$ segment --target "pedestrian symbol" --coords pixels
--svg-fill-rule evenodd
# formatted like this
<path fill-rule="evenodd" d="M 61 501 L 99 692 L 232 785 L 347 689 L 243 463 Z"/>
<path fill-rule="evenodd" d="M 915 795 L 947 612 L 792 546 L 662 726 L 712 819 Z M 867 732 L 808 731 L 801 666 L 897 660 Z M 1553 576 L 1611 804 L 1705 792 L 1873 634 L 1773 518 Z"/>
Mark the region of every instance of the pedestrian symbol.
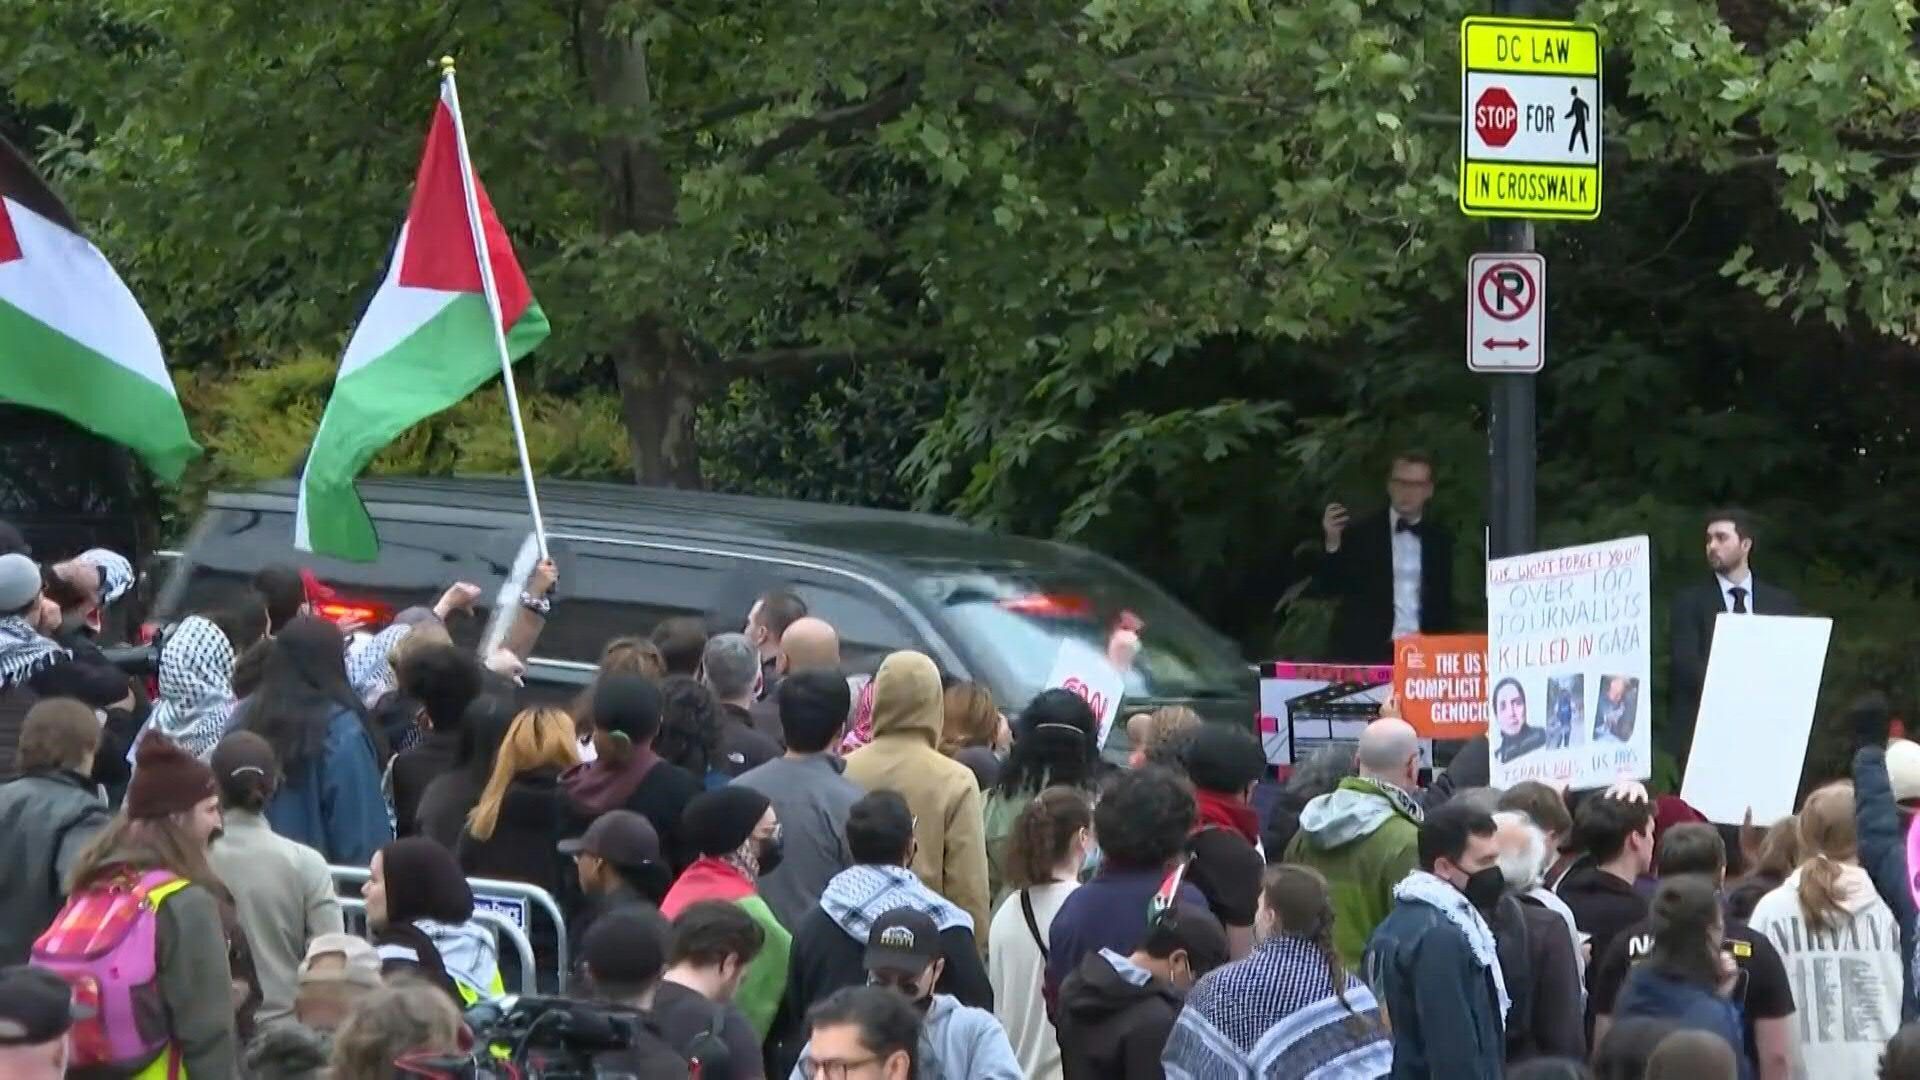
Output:
<path fill-rule="evenodd" d="M 1578 86 L 1572 86 L 1570 90 L 1572 100 L 1569 109 L 1573 125 L 1567 146 L 1568 151 L 1572 153 L 1577 139 L 1582 153 L 1591 153 L 1591 147 L 1588 140 L 1587 119 L 1590 109 L 1589 103 L 1581 99 Z"/>
<path fill-rule="evenodd" d="M 1600 213 L 1603 151 L 1606 135 L 1599 34 L 1593 26 L 1542 20 L 1471 16 L 1462 23 L 1460 208 L 1474 216 L 1592 219 Z"/>

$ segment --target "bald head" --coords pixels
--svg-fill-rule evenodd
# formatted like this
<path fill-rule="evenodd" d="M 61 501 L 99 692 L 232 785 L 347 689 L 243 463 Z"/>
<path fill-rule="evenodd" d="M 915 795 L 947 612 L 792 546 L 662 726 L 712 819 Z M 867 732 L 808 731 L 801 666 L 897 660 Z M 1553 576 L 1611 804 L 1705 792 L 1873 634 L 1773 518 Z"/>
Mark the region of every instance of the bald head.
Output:
<path fill-rule="evenodd" d="M 841 666 L 840 646 L 837 632 L 824 620 L 812 616 L 799 618 L 790 625 L 779 640 L 785 660 L 785 670 L 790 673 L 818 670 L 838 671 Z"/>
<path fill-rule="evenodd" d="M 1356 755 L 1356 766 L 1361 775 L 1389 783 L 1410 793 L 1416 789 L 1418 772 L 1418 740 L 1414 730 L 1406 721 L 1395 718 L 1382 718 L 1367 725 L 1360 738 Z"/>

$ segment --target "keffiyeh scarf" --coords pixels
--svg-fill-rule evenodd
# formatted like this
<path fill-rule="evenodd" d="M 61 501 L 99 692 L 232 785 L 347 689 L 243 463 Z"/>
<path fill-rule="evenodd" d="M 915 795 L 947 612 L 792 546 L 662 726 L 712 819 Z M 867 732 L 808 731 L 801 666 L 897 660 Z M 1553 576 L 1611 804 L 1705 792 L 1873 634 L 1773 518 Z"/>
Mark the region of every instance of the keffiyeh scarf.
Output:
<path fill-rule="evenodd" d="M 183 620 L 168 637 L 161 651 L 157 699 L 144 730 L 162 733 L 204 762 L 226 733 L 235 702 L 231 682 L 236 657 L 226 634 L 208 619 L 196 616 Z"/>
<path fill-rule="evenodd" d="M 974 930 L 970 915 L 927 887 L 910 868 L 892 866 L 858 865 L 841 872 L 831 879 L 823 893 L 820 906 L 843 930 L 861 943 L 867 940 L 874 920 L 895 909 L 908 908 L 927 914 L 941 931 L 957 927 Z"/>
<path fill-rule="evenodd" d="M 1427 871 L 1415 869 L 1393 888 L 1393 897 L 1398 902 L 1417 902 L 1436 909 L 1466 937 L 1477 963 L 1490 971 L 1498 998 L 1498 1017 L 1503 1027 L 1511 1004 L 1498 959 L 1494 935 L 1486 921 L 1459 890 L 1444 880 Z"/>
<path fill-rule="evenodd" d="M 1350 790 L 1363 789 L 1372 792 L 1387 800 L 1400 814 L 1416 824 L 1424 821 L 1424 811 L 1411 795 L 1397 786 L 1365 776 L 1352 776 L 1341 780 L 1339 787 Z"/>
<path fill-rule="evenodd" d="M 371 707 L 387 694 L 398 688 L 396 673 L 391 663 L 391 651 L 413 629 L 412 625 L 397 623 L 368 638 L 362 638 L 349 648 L 347 659 L 348 676 L 352 688 L 364 705 Z"/>
<path fill-rule="evenodd" d="M 70 655 L 68 651 L 38 632 L 24 617 L 16 615 L 0 619 L 0 689 L 9 689 L 25 682 L 49 666 Z"/>
<path fill-rule="evenodd" d="M 1169 1080 L 1239 1080 L 1246 1077 L 1301 1077 L 1313 1080 L 1374 1080 L 1392 1071 L 1392 1045 L 1376 999 L 1364 983 L 1347 973 L 1337 995 L 1320 947 L 1299 937 L 1276 935 L 1257 946 L 1245 959 L 1228 964 L 1200 981 L 1190 993 L 1165 1048 L 1162 1065 Z"/>
<path fill-rule="evenodd" d="M 101 583 L 98 604 L 104 608 L 118 601 L 130 590 L 135 580 L 133 568 L 126 558 L 115 552 L 102 548 L 95 548 L 78 555 L 78 560 L 92 565 L 99 572 Z"/>
<path fill-rule="evenodd" d="M 874 682 L 870 679 L 863 684 L 855 695 L 847 729 L 840 745 L 840 753 L 844 756 L 869 744 L 873 738 L 873 710 L 875 687 Z"/>

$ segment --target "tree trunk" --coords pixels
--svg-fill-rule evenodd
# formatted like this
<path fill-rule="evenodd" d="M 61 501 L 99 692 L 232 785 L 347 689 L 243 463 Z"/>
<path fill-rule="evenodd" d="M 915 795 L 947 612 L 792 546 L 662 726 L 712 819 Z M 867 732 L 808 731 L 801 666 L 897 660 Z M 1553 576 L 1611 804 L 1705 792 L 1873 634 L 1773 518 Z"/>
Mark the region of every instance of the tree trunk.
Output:
<path fill-rule="evenodd" d="M 702 483 L 692 426 L 702 382 L 678 330 L 649 315 L 634 320 L 631 338 L 614 356 L 624 422 L 627 429 L 635 481 L 641 484 L 698 489 Z"/>
<path fill-rule="evenodd" d="M 658 147 L 638 133 L 646 126 L 638 121 L 652 108 L 645 40 L 635 33 L 605 33 L 606 17 L 602 3 L 586 4 L 584 57 L 595 101 L 633 116 L 633 124 L 615 124 L 597 150 L 609 196 L 602 218 L 602 231 L 611 238 L 630 233 L 647 234 L 671 229 L 677 220 L 676 187 L 659 156 Z M 694 418 L 702 382 L 695 358 L 679 328 L 653 311 L 632 315 L 613 358 L 636 483 L 695 488 L 703 484 L 694 439 Z"/>

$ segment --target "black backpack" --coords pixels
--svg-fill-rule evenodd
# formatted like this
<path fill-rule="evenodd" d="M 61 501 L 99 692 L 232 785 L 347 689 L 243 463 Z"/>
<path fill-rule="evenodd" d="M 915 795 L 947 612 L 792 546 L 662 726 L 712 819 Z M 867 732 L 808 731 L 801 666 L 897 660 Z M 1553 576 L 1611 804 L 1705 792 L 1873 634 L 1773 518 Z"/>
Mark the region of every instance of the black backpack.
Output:
<path fill-rule="evenodd" d="M 726 1020 L 727 1006 L 721 1003 L 708 1001 L 709 1013 L 707 1026 L 678 1049 L 689 1059 L 689 1080 L 733 1080 L 733 1067 L 730 1049 L 720 1034 Z"/>

